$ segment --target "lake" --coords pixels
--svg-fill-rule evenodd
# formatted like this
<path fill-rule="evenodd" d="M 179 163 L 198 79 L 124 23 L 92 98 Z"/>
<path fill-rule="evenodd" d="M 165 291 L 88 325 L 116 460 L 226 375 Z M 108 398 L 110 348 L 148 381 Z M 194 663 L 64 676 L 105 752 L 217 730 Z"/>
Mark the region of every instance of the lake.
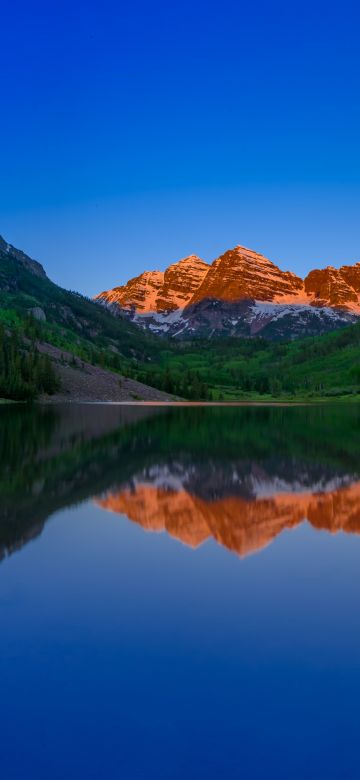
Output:
<path fill-rule="evenodd" d="M 1 778 L 140 778 L 162 780 L 202 778 L 250 779 L 359 778 L 360 756 L 358 747 L 360 682 L 360 408 L 357 404 L 311 407 L 171 407 L 67 404 L 63 406 L 0 406 L 0 562 Z"/>

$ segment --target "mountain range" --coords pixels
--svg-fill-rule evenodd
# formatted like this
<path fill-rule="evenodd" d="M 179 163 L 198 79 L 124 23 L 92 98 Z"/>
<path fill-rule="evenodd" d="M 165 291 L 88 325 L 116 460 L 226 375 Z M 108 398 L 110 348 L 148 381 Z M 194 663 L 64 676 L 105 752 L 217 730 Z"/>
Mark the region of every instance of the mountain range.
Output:
<path fill-rule="evenodd" d="M 0 327 L 6 336 L 4 349 L 11 351 L 10 336 L 17 336 L 23 356 L 32 344 L 50 360 L 61 387 L 62 399 L 101 400 L 159 399 L 158 391 L 182 399 L 215 401 L 283 397 L 346 396 L 359 394 L 360 368 L 359 263 L 336 270 L 312 271 L 304 281 L 292 273 L 282 271 L 260 255 L 238 248 L 224 255 L 210 267 L 194 256 L 184 259 L 160 275 L 148 274 L 146 285 L 142 276 L 110 296 L 106 294 L 94 301 L 58 286 L 49 279 L 42 265 L 0 238 Z M 30 377 L 21 362 L 14 360 L 11 365 L 4 360 L 1 391 L 6 398 L 25 398 L 28 390 L 36 395 L 39 384 L 35 367 Z M 202 297 L 216 292 L 222 298 Z M 238 294 L 249 296 L 252 291 L 256 297 L 237 298 Z"/>
<path fill-rule="evenodd" d="M 156 333 L 178 338 L 208 338 L 220 336 L 248 336 L 261 335 L 270 339 L 315 335 L 333 330 L 356 321 L 360 316 L 360 262 L 337 269 L 331 266 L 313 270 L 303 279 L 289 271 L 284 271 L 264 256 L 242 246 L 237 246 L 218 257 L 210 266 L 194 254 L 170 265 L 165 271 L 147 271 L 129 280 L 126 284 L 98 294 L 94 299 L 116 313 L 125 314 L 135 323 Z"/>

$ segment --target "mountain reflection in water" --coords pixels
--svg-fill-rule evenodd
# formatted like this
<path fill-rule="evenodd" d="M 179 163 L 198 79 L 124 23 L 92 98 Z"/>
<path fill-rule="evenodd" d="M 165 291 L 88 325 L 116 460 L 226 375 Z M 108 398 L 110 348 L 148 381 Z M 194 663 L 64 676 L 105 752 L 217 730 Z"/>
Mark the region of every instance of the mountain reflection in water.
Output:
<path fill-rule="evenodd" d="M 182 491 L 166 490 L 149 485 L 139 485 L 134 489 L 126 489 L 116 494 L 111 494 L 97 503 L 103 508 L 124 514 L 147 530 L 160 531 L 164 530 L 177 539 L 194 548 L 212 536 L 219 543 L 243 556 L 265 547 L 284 530 L 293 528 L 306 519 L 316 528 L 336 532 L 340 530 L 356 533 L 360 531 L 360 481 L 349 487 L 327 493 L 279 494 L 265 498 L 252 500 L 230 497 L 215 501 L 205 501 Z"/>
<path fill-rule="evenodd" d="M 1 466 L 0 489 L 0 555 L 9 554 L 40 533 L 45 522 L 55 511 L 91 499 L 101 508 L 122 514 L 147 530 L 163 531 L 194 548 L 211 538 L 241 556 L 265 547 L 284 530 L 293 528 L 306 519 L 316 530 L 360 532 L 360 411 L 356 405 L 325 407 L 180 407 L 125 407 L 106 405 L 70 405 L 26 408 L 4 407 L 0 410 L 0 454 Z"/>

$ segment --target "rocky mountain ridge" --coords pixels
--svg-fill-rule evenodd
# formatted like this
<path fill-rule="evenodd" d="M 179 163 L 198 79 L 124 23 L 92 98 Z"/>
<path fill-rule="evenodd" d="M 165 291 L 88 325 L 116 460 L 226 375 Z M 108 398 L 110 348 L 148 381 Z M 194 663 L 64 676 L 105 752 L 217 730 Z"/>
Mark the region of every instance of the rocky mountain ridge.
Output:
<path fill-rule="evenodd" d="M 46 273 L 42 265 L 37 261 L 31 258 L 23 252 L 5 241 L 0 234 L 0 256 L 8 256 L 17 262 L 26 270 L 41 278 L 47 279 Z"/>
<path fill-rule="evenodd" d="M 251 336 L 260 334 L 270 338 L 293 337 L 323 333 L 355 322 L 360 315 L 360 262 L 337 269 L 331 266 L 311 271 L 304 280 L 290 271 L 283 271 L 275 264 L 262 255 L 239 245 L 223 254 L 210 265 L 193 255 L 174 263 L 165 271 L 144 272 L 124 285 L 99 294 L 95 300 L 108 307 L 116 314 L 121 311 L 141 326 L 157 333 L 179 338 L 196 337 L 208 338 L 214 335 L 235 336 Z"/>
<path fill-rule="evenodd" d="M 132 309 L 139 313 L 171 311 L 186 306 L 192 299 L 208 272 L 209 265 L 195 255 L 191 255 L 169 266 L 164 272 L 158 271 L 147 271 L 130 280 L 127 284 L 99 294 L 95 299 L 105 303 L 115 304 L 125 309 Z"/>

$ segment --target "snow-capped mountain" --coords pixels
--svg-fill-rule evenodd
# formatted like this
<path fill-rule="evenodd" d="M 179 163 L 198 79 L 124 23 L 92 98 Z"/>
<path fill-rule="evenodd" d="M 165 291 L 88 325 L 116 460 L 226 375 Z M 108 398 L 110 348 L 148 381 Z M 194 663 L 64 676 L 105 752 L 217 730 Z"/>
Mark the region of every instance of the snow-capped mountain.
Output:
<path fill-rule="evenodd" d="M 330 266 L 324 269 L 311 271 L 304 280 L 292 272 L 284 271 L 261 254 L 240 246 L 226 252 L 209 265 L 194 254 L 171 265 L 164 271 L 145 272 L 124 285 L 96 295 L 97 301 L 111 308 L 114 313 L 123 312 L 139 325 L 156 333 L 181 338 L 224 336 L 249 336 L 260 335 L 269 338 L 297 337 L 322 333 L 353 323 L 360 317 L 360 263 L 336 269 Z"/>

